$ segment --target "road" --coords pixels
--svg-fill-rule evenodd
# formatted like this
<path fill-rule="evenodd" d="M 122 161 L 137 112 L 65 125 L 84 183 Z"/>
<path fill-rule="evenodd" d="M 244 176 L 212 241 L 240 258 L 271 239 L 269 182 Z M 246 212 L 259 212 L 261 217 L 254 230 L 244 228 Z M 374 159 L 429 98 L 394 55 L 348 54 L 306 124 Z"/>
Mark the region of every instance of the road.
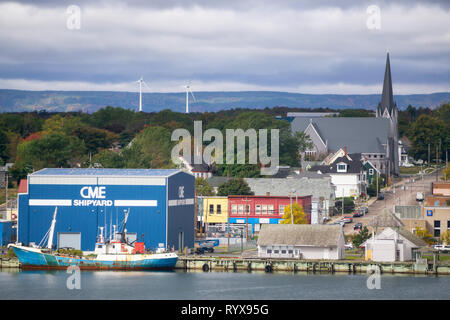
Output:
<path fill-rule="evenodd" d="M 384 213 L 384 209 L 393 210 L 393 205 L 416 205 L 420 203 L 416 201 L 416 192 L 423 192 L 425 197 L 431 194 L 431 182 L 436 181 L 436 173 L 432 173 L 423 176 L 423 181 L 420 176 L 408 177 L 403 177 L 400 181 L 396 181 L 394 185 L 387 190 L 381 191 L 386 195 L 384 200 L 369 201 L 369 211 L 365 216 L 361 217 L 353 218 L 353 222 L 344 225 L 344 234 L 353 234 L 358 232 L 358 230 L 353 230 L 356 223 L 361 222 L 363 226 L 368 224 L 374 216 Z M 332 223 L 341 219 L 342 216 L 336 216 L 328 223 Z M 352 214 L 346 214 L 343 216 L 352 216 Z"/>

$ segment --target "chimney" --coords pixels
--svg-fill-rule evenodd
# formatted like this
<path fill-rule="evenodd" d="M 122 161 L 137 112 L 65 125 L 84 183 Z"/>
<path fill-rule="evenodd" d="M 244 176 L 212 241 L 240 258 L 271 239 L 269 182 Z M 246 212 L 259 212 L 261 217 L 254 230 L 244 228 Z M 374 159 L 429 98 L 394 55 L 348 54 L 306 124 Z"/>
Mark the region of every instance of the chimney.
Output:
<path fill-rule="evenodd" d="M 347 155 L 347 146 L 345 146 L 344 149 L 344 155 Z"/>
<path fill-rule="evenodd" d="M 270 196 L 270 192 L 266 192 L 266 196 L 269 197 Z"/>

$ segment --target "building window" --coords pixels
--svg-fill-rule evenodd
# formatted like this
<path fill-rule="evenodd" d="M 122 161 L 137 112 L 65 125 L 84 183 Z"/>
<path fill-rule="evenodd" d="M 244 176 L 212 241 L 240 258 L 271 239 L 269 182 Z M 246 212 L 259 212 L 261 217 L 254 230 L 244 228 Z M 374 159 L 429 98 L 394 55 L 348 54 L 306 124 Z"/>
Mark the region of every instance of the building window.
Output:
<path fill-rule="evenodd" d="M 267 249 L 267 254 L 271 254 L 272 252 L 272 250 L 271 249 Z"/>
<path fill-rule="evenodd" d="M 256 214 L 259 214 L 257 215 L 261 214 L 261 205 L 256 205 Z"/>
<path fill-rule="evenodd" d="M 239 205 L 238 208 L 240 216 L 241 215 L 245 214 L 244 213 L 244 206 L 243 205 Z"/>
<path fill-rule="evenodd" d="M 450 230 L 450 222 L 448 219 L 447 224 L 447 229 Z"/>
<path fill-rule="evenodd" d="M 440 237 L 440 222 L 439 220 L 435 220 L 434 223 L 434 237 Z"/>
<path fill-rule="evenodd" d="M 293 254 L 293 250 L 288 250 L 288 252 L 289 254 Z"/>
<path fill-rule="evenodd" d="M 270 214 L 274 214 L 274 206 L 273 205 L 269 205 L 268 208 L 268 213 Z"/>
<path fill-rule="evenodd" d="M 377 155 L 374 155 L 374 158 L 377 158 Z"/>
<path fill-rule="evenodd" d="M 279 250 L 274 250 L 274 254 L 278 254 L 279 252 Z"/>
<path fill-rule="evenodd" d="M 281 250 L 281 254 L 286 254 L 286 250 Z"/>
<path fill-rule="evenodd" d="M 346 168 L 347 167 L 346 164 L 338 164 L 337 167 L 337 172 L 345 172 L 347 171 Z"/>
<path fill-rule="evenodd" d="M 209 214 L 213 214 L 214 212 L 214 206 L 212 203 L 209 207 Z"/>
<path fill-rule="evenodd" d="M 237 214 L 237 205 L 232 205 L 232 214 Z"/>
<path fill-rule="evenodd" d="M 267 205 L 262 205 L 262 214 L 265 215 L 267 214 Z"/>
<path fill-rule="evenodd" d="M 217 206 L 217 214 L 221 214 L 222 213 L 221 210 L 221 206 L 219 203 Z"/>
<path fill-rule="evenodd" d="M 250 214 L 250 205 L 246 205 L 246 214 Z"/>
<path fill-rule="evenodd" d="M 369 169 L 369 175 L 373 175 L 374 173 L 374 169 Z"/>
<path fill-rule="evenodd" d="M 280 215 L 284 214 L 285 205 L 280 205 L 279 208 L 279 214 L 282 214 Z"/>

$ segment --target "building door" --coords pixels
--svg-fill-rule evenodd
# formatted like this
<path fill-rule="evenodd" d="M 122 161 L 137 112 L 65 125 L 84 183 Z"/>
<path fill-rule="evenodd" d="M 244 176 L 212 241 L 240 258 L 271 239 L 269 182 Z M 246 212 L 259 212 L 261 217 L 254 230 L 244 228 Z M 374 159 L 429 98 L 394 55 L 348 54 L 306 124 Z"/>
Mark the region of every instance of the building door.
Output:
<path fill-rule="evenodd" d="M 64 233 L 58 233 L 58 249 L 61 248 L 71 248 L 79 250 L 81 250 L 81 233 L 79 232 L 66 232 Z"/>
<path fill-rule="evenodd" d="M 325 248 L 323 254 L 323 259 L 329 259 L 329 248 Z"/>
<path fill-rule="evenodd" d="M 178 248 L 179 252 L 183 252 L 182 251 L 184 247 L 184 232 L 179 232 L 178 237 Z"/>

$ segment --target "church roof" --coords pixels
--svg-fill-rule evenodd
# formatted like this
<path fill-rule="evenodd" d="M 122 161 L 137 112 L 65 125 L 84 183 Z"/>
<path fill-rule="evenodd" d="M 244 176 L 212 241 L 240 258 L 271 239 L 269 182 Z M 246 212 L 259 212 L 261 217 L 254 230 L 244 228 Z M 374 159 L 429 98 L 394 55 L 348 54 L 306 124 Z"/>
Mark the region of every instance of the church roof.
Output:
<path fill-rule="evenodd" d="M 389 113 L 390 116 L 395 105 L 393 97 L 392 81 L 390 65 L 389 53 L 387 53 L 385 72 L 383 86 L 381 101 L 378 107 L 379 109 L 379 114 L 382 116 L 386 109 Z"/>
<path fill-rule="evenodd" d="M 291 130 L 294 132 L 303 132 L 311 122 L 324 141 L 327 143 L 328 150 L 338 150 L 347 146 L 348 153 L 385 153 L 385 149 L 383 145 L 387 142 L 390 124 L 390 120 L 386 118 L 362 117 L 344 117 L 304 118 L 296 117 L 291 124 Z"/>

